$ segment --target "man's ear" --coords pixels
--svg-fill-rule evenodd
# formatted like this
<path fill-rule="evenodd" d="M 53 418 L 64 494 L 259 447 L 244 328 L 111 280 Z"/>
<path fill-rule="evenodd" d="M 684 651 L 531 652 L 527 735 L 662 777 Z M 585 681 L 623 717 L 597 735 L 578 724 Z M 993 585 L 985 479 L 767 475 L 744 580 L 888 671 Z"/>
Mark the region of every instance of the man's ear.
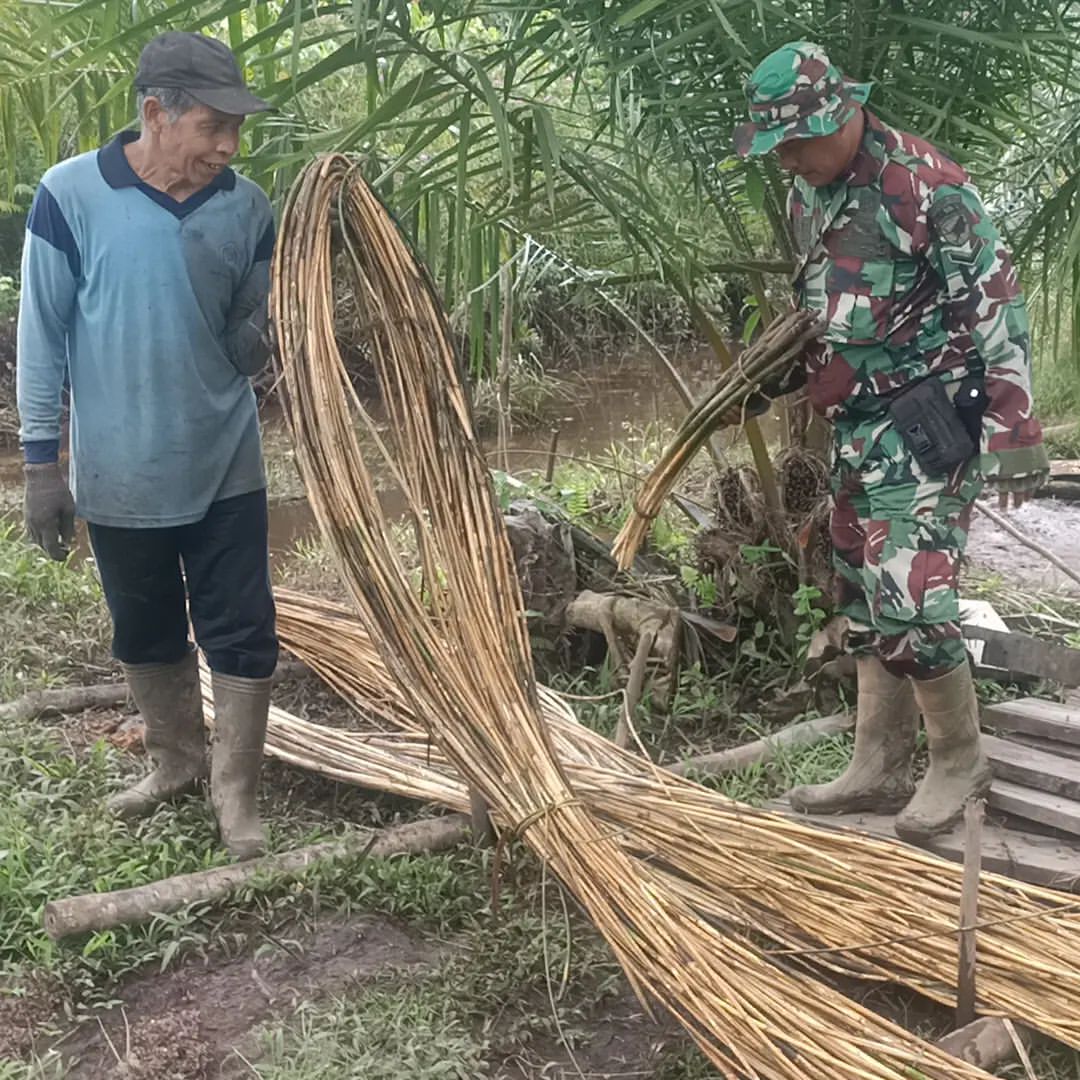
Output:
<path fill-rule="evenodd" d="M 144 129 L 155 133 L 159 132 L 164 125 L 168 123 L 168 116 L 159 99 L 153 96 L 148 96 L 143 100 L 141 121 Z"/>

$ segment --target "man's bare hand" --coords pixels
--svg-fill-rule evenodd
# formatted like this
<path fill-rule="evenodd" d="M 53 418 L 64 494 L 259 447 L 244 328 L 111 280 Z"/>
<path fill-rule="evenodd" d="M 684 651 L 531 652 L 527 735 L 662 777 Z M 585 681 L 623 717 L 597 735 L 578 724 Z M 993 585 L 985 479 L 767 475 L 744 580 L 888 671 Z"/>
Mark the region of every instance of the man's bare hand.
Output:
<path fill-rule="evenodd" d="M 1003 511 L 1008 510 L 1011 502 L 1012 508 L 1017 509 L 1034 496 L 1035 492 L 1046 482 L 1047 474 L 1044 470 L 1029 474 L 1004 478 L 993 478 L 991 482 L 998 495 L 998 508 Z"/>
<path fill-rule="evenodd" d="M 1009 510 L 1011 497 L 1013 509 L 1019 509 L 1030 497 L 1030 492 L 1017 490 L 1011 492 L 1007 490 L 1000 490 L 998 494 L 998 508 L 1003 511 Z"/>

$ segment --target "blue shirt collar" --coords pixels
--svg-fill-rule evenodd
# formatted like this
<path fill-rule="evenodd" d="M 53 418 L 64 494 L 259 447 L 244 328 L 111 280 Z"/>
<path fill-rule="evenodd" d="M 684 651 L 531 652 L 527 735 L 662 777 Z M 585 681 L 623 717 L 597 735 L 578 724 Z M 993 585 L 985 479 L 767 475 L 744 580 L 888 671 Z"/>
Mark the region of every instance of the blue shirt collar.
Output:
<path fill-rule="evenodd" d="M 185 207 L 193 201 L 200 206 L 215 191 L 232 191 L 236 185 L 236 174 L 229 168 L 224 169 L 207 186 L 179 204 L 169 196 L 152 188 L 141 180 L 129 164 L 124 152 L 124 146 L 138 139 L 140 133 L 126 129 L 98 150 L 98 165 L 103 178 L 111 188 L 137 187 L 148 194 L 152 192 L 159 196 L 155 201 L 167 200 L 177 208 Z"/>

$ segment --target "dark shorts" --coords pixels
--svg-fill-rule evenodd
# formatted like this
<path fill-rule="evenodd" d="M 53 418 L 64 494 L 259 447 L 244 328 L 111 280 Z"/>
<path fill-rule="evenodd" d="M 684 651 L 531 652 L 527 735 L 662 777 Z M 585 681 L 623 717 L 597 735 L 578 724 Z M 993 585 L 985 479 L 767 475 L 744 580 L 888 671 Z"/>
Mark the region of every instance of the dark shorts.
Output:
<path fill-rule="evenodd" d="M 202 521 L 177 527 L 136 529 L 89 525 L 89 534 L 114 627 L 113 655 L 125 664 L 172 663 L 181 660 L 189 648 L 188 606 L 196 640 L 213 672 L 247 678 L 265 678 L 274 672 L 278 654 L 274 605 L 269 573 L 267 492 L 262 490 L 213 503 Z"/>

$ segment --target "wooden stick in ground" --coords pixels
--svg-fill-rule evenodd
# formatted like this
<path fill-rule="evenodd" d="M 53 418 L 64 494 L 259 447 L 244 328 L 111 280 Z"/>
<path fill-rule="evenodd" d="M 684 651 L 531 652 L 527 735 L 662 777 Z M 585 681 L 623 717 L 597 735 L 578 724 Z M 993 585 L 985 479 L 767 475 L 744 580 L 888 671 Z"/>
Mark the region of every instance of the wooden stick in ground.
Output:
<path fill-rule="evenodd" d="M 1021 531 L 1004 516 L 991 508 L 984 502 L 980 500 L 975 503 L 977 509 L 985 516 L 1023 545 L 1044 558 L 1060 571 L 1076 583 L 1080 585 L 1080 574 L 1054 553 Z"/>
<path fill-rule="evenodd" d="M 985 804 L 982 798 L 968 801 L 965 810 L 965 852 L 961 904 L 956 1020 L 957 1027 L 963 1027 L 975 1021 L 977 945 L 978 898 L 982 855 L 982 826 Z"/>
<path fill-rule="evenodd" d="M 553 482 L 553 478 L 559 441 L 560 435 L 560 429 L 556 427 L 552 429 L 545 471 L 545 483 L 550 484 Z"/>
<path fill-rule="evenodd" d="M 321 843 L 281 854 L 166 879 L 146 885 L 112 892 L 88 894 L 47 902 L 44 912 L 44 928 L 52 940 L 137 922 L 157 915 L 174 911 L 193 903 L 215 900 L 257 877 L 269 874 L 295 874 L 320 861 L 352 858 L 368 855 L 377 857 L 444 850 L 464 841 L 469 836 L 469 820 L 457 814 L 392 826 L 372 836 L 359 836 Z"/>
<path fill-rule="evenodd" d="M 23 722 L 29 721 L 47 713 L 71 713 L 93 708 L 108 708 L 123 705 L 129 696 L 126 683 L 119 682 L 87 686 L 67 687 L 32 691 L 15 700 L 0 705 L 0 723 Z"/>

